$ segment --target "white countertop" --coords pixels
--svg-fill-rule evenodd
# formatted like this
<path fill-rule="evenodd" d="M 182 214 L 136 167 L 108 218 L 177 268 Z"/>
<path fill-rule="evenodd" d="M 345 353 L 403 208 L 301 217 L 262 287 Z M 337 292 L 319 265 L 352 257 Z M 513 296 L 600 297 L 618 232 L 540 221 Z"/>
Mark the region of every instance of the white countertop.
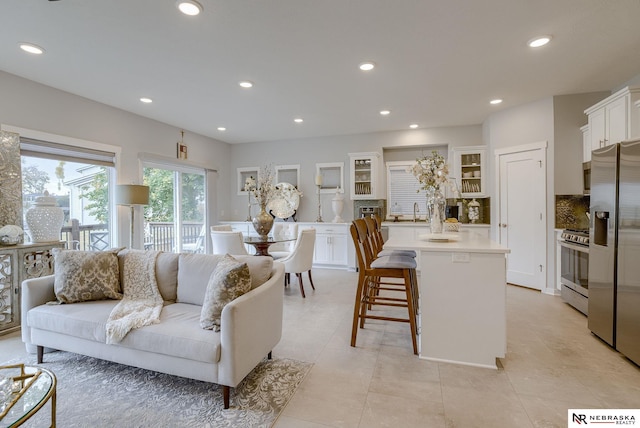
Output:
<path fill-rule="evenodd" d="M 420 235 L 420 239 L 416 240 L 410 240 L 394 238 L 390 238 L 384 243 L 384 248 L 395 249 L 413 249 L 418 251 L 439 252 L 459 252 L 482 253 L 509 253 L 510 250 L 496 242 L 475 233 L 461 231 L 453 233 L 443 233 L 442 236 L 451 238 L 451 240 L 446 242 L 432 241 L 428 239 L 432 234 Z"/>
<path fill-rule="evenodd" d="M 398 221 L 400 222 L 386 221 L 382 222 L 381 226 L 384 227 L 429 227 L 429 222 L 421 220 L 417 222 L 409 221 Z M 490 224 L 486 224 L 460 223 L 461 227 L 479 228 L 483 227 L 487 228 L 490 227 Z"/>

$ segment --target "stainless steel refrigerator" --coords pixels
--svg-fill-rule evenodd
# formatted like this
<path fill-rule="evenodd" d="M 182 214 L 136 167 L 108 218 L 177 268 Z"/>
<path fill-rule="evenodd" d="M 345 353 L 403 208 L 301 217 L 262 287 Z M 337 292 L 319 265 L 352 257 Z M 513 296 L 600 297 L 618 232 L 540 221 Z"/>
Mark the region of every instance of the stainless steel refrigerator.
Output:
<path fill-rule="evenodd" d="M 640 140 L 621 143 L 594 150 L 592 154 L 591 175 L 589 263 L 588 278 L 589 283 L 588 324 L 591 331 L 637 364 L 640 364 Z"/>

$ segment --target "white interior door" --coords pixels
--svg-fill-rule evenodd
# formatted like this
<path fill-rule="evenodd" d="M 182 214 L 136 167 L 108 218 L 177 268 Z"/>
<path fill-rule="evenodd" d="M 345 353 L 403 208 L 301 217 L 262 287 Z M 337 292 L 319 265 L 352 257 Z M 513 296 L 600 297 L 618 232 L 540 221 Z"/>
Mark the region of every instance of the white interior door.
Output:
<path fill-rule="evenodd" d="M 545 284 L 546 247 L 545 156 L 545 148 L 534 149 L 498 154 L 499 176 L 499 224 L 498 231 L 500 243 L 510 249 L 507 266 L 507 282 L 541 290 Z"/>

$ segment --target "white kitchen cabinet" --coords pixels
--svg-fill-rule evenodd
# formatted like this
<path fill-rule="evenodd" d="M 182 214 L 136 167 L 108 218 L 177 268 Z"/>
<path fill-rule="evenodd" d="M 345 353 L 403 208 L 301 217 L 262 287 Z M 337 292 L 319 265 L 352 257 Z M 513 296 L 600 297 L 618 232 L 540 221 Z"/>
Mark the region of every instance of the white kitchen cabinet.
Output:
<path fill-rule="evenodd" d="M 486 162 L 486 146 L 473 146 L 471 147 L 461 147 L 452 149 L 453 161 L 453 168 L 452 177 L 455 177 L 462 197 L 467 198 L 484 197 L 487 191 L 485 178 L 487 173 Z"/>
<path fill-rule="evenodd" d="M 349 267 L 349 252 L 353 245 L 349 245 L 351 238 L 349 232 L 349 224 L 345 223 L 299 223 L 299 229 L 316 228 L 316 237 L 313 262 L 315 267 L 324 267 L 345 269 Z"/>
<path fill-rule="evenodd" d="M 386 198 L 383 178 L 382 161 L 382 156 L 376 152 L 366 152 L 362 153 L 349 153 L 350 161 L 351 195 L 351 199 L 356 200 L 381 199 Z"/>
<path fill-rule="evenodd" d="M 638 114 L 634 109 L 636 104 L 640 98 L 640 87 L 626 87 L 584 111 L 588 116 L 589 137 L 591 150 L 613 144 L 630 139 L 640 137 L 640 123 Z"/>
<path fill-rule="evenodd" d="M 580 128 L 583 136 L 583 162 L 591 162 L 591 153 L 592 149 L 591 144 L 591 136 L 590 132 L 589 125 L 585 125 Z"/>

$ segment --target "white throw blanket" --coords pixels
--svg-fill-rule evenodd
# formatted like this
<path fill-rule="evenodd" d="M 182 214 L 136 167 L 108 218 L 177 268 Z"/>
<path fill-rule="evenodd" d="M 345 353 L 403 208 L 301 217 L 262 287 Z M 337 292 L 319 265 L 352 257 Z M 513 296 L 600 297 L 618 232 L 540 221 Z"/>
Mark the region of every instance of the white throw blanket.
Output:
<path fill-rule="evenodd" d="M 158 323 L 163 304 L 163 300 L 158 289 L 155 274 L 155 265 L 157 256 L 161 252 L 155 251 L 129 250 L 124 255 L 122 289 L 123 287 L 123 298 L 114 308 L 110 314 L 106 324 L 106 344 L 112 344 L 120 342 L 130 330 L 144 326 Z"/>

